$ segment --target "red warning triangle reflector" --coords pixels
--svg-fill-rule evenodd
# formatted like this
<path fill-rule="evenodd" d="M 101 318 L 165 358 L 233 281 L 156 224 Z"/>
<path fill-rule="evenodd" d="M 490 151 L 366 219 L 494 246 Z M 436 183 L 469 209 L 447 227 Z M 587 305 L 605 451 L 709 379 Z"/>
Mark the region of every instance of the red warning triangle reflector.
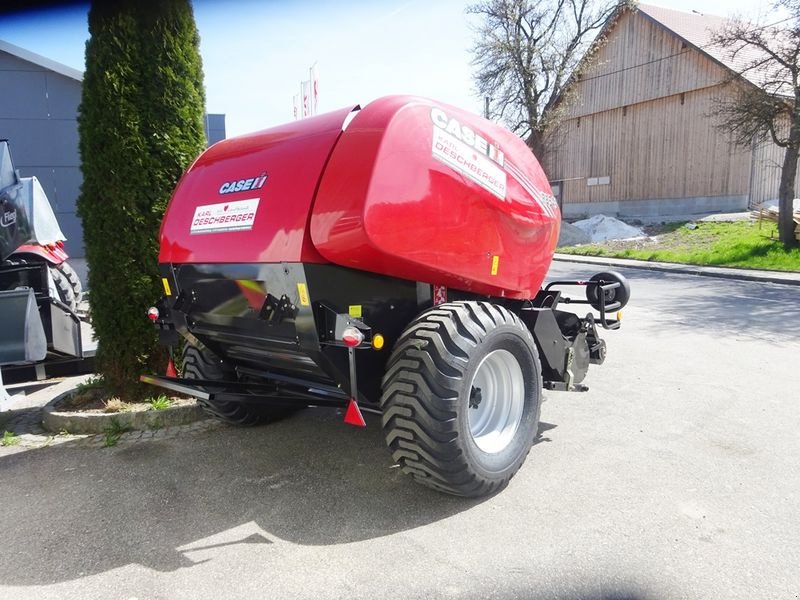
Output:
<path fill-rule="evenodd" d="M 170 357 L 166 370 L 166 376 L 169 377 L 178 377 L 178 375 L 173 361 Z"/>
<path fill-rule="evenodd" d="M 357 404 L 354 399 L 350 399 L 344 418 L 344 422 L 348 424 L 360 427 L 365 427 L 366 424 L 362 414 Z"/>

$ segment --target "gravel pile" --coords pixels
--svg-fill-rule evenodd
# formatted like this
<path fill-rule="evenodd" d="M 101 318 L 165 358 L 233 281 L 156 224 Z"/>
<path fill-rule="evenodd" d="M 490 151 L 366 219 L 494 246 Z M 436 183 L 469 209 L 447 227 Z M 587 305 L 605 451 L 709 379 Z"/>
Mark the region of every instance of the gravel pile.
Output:
<path fill-rule="evenodd" d="M 620 240 L 647 237 L 645 232 L 640 229 L 629 225 L 613 217 L 602 215 L 596 215 L 591 218 L 575 222 L 573 226 L 584 232 L 589 238 L 590 243 L 601 242 L 609 240 Z"/>

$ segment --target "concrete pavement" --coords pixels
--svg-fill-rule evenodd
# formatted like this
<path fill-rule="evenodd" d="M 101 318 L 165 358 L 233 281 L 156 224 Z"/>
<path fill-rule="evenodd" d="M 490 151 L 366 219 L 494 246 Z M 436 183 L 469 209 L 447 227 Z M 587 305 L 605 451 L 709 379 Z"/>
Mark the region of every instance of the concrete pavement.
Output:
<path fill-rule="evenodd" d="M 795 598 L 800 590 L 800 505 L 799 424 L 793 382 L 800 341 L 792 324 L 800 321 L 796 289 L 786 286 L 624 268 L 633 288 L 621 331 L 604 333 L 610 350 L 607 363 L 590 371 L 588 394 L 548 394 L 542 410 L 542 438 L 507 491 L 479 502 L 446 497 L 416 485 L 393 465 L 374 415 L 363 430 L 344 426 L 335 411 L 305 411 L 281 423 L 245 431 L 224 427 L 105 448 L 84 447 L 77 442 L 7 454 L 0 448 L 0 597 L 17 599 L 346 598 L 523 598 L 710 599 Z M 586 277 L 596 269 L 560 262 L 553 265 L 552 277 Z"/>

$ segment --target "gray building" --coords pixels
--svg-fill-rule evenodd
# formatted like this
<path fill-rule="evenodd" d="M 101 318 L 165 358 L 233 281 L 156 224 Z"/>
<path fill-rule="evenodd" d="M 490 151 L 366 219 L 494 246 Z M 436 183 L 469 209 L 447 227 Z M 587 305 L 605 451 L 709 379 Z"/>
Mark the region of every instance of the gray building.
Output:
<path fill-rule="evenodd" d="M 62 230 L 68 239 L 66 243 L 67 252 L 73 257 L 84 257 L 84 249 L 81 223 L 76 213 L 76 202 L 82 181 L 78 145 L 77 114 L 81 96 L 82 72 L 0 40 L 0 139 L 9 139 L 15 165 L 23 177 L 36 176 L 42 185 L 58 218 Z M 225 114 L 207 114 L 205 120 L 206 134 L 210 144 L 225 139 Z"/>
<path fill-rule="evenodd" d="M 223 114 L 206 114 L 204 121 L 205 132 L 208 143 L 209 146 L 226 138 L 225 115 Z"/>
<path fill-rule="evenodd" d="M 84 255 L 81 225 L 76 213 L 76 202 L 82 181 L 78 145 L 77 111 L 81 95 L 82 76 L 81 72 L 0 40 L 0 89 L 0 138 L 9 140 L 14 164 L 23 177 L 36 176 L 42 185 L 58 218 L 62 230 L 68 239 L 66 243 L 68 253 L 78 257 Z"/>

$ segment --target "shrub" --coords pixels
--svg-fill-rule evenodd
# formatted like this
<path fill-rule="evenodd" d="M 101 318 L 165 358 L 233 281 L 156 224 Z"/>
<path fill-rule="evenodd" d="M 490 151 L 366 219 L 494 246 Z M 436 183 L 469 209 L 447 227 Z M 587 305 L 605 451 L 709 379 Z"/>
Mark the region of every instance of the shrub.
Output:
<path fill-rule="evenodd" d="M 106 2 L 93 1 L 89 14 L 90 39 L 86 46 L 86 65 L 79 116 L 80 151 L 82 162 L 83 184 L 77 210 L 83 221 L 89 280 L 92 319 L 98 341 L 97 368 L 109 390 L 127 397 L 143 397 L 146 392 L 138 382 L 138 375 L 165 365 L 167 356 L 158 346 L 155 333 L 144 311 L 163 295 L 157 265 L 159 226 L 172 189 L 188 165 L 206 146 L 203 126 L 204 96 L 199 40 L 191 6 L 187 0 L 129 0 Z"/>

